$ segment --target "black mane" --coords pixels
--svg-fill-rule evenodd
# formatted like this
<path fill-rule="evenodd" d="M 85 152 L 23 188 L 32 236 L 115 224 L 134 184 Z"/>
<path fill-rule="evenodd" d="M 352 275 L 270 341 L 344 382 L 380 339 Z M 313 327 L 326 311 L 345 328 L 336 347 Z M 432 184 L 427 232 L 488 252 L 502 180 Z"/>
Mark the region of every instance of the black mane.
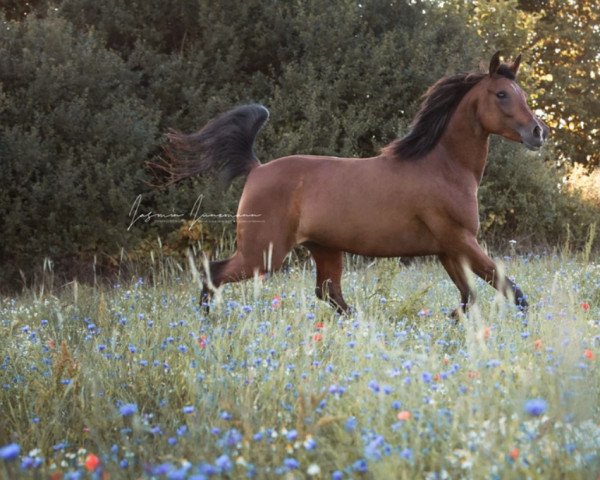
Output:
<path fill-rule="evenodd" d="M 463 73 L 441 78 L 427 90 L 423 97 L 423 101 L 413 121 L 410 132 L 406 136 L 395 140 L 383 149 L 383 153 L 391 155 L 402 160 L 409 160 L 421 158 L 432 150 L 441 138 L 454 111 L 467 92 L 489 74 L 486 73 Z M 502 63 L 496 72 L 497 75 L 514 80 L 515 76 L 512 70 L 506 65 Z"/>

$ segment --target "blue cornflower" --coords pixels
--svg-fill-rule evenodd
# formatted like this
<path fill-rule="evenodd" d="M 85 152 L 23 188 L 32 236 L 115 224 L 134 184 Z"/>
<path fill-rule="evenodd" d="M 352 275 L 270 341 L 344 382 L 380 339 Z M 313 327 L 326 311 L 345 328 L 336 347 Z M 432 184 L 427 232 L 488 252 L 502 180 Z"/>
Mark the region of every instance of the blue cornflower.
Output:
<path fill-rule="evenodd" d="M 364 451 L 365 457 L 370 460 L 380 460 L 382 457 L 380 450 L 383 445 L 384 441 L 384 436 L 378 435 L 365 446 Z"/>
<path fill-rule="evenodd" d="M 284 465 L 288 470 L 292 470 L 297 469 L 300 467 L 300 462 L 297 460 L 293 458 L 287 458 L 283 461 Z"/>
<path fill-rule="evenodd" d="M 231 460 L 228 455 L 224 454 L 223 454 L 215 460 L 215 465 L 220 472 L 222 473 L 226 473 L 231 471 L 233 467 L 233 464 Z"/>
<path fill-rule="evenodd" d="M 338 386 L 334 384 L 332 386 L 331 384 L 328 390 L 330 394 L 336 394 L 338 391 Z"/>
<path fill-rule="evenodd" d="M 342 480 L 343 478 L 343 472 L 337 470 L 333 472 L 331 478 L 333 480 Z"/>
<path fill-rule="evenodd" d="M 304 448 L 309 451 L 313 450 L 316 448 L 317 444 L 315 440 L 311 437 L 308 437 L 304 442 Z"/>
<path fill-rule="evenodd" d="M 35 458 L 28 456 L 27 456 L 23 458 L 20 466 L 21 470 L 27 470 L 35 467 L 36 462 Z"/>
<path fill-rule="evenodd" d="M 433 377 L 428 371 L 422 373 L 421 377 L 424 382 L 428 384 L 432 382 Z"/>
<path fill-rule="evenodd" d="M 495 368 L 501 365 L 501 361 L 497 359 L 492 359 L 488 361 L 486 366 L 489 368 Z"/>
<path fill-rule="evenodd" d="M 524 403 L 524 409 L 526 413 L 532 416 L 539 416 L 545 413 L 547 409 L 547 403 L 544 399 L 540 398 L 535 398 L 529 400 Z"/>
<path fill-rule="evenodd" d="M 157 476 L 165 475 L 169 473 L 174 467 L 171 463 L 163 463 L 152 468 L 151 470 L 151 474 Z"/>
<path fill-rule="evenodd" d="M 234 446 L 243 440 L 243 436 L 237 429 L 233 428 L 224 433 L 223 437 L 219 440 L 218 444 L 221 448 L 230 447 Z"/>
<path fill-rule="evenodd" d="M 362 459 L 360 459 L 353 463 L 352 467 L 352 471 L 353 470 L 360 473 L 364 473 L 368 471 L 368 465 L 366 460 Z"/>
<path fill-rule="evenodd" d="M 132 403 L 128 404 L 125 404 L 120 407 L 119 410 L 120 415 L 124 417 L 132 416 L 138 412 L 138 408 L 136 404 Z"/>
<path fill-rule="evenodd" d="M 21 448 L 17 443 L 12 443 L 0 448 L 0 459 L 6 461 L 10 461 L 15 459 L 19 456 Z"/>
<path fill-rule="evenodd" d="M 188 405 L 190 406 L 185 406 L 182 408 L 182 412 L 185 414 L 190 414 L 194 412 L 195 411 L 195 407 L 192 405 Z"/>
<path fill-rule="evenodd" d="M 120 468 L 124 469 L 128 468 L 129 464 L 128 460 L 126 459 L 122 459 L 119 464 Z"/>
<path fill-rule="evenodd" d="M 371 380 L 368 384 L 369 389 L 371 389 L 374 393 L 378 393 L 380 390 L 380 386 L 375 380 Z"/>
<path fill-rule="evenodd" d="M 222 413 L 221 411 L 220 417 L 224 420 L 230 420 L 232 419 L 232 415 L 228 412 L 227 411 L 223 411 Z"/>
<path fill-rule="evenodd" d="M 297 439 L 298 435 L 298 434 L 296 430 L 292 430 L 288 432 L 287 433 L 286 437 L 288 441 L 293 441 Z"/>
<path fill-rule="evenodd" d="M 413 458 L 413 454 L 411 449 L 409 448 L 405 448 L 400 452 L 400 456 L 405 459 L 410 460 Z"/>
<path fill-rule="evenodd" d="M 351 432 L 352 432 L 356 429 L 357 423 L 356 417 L 352 416 L 350 417 L 349 417 L 345 423 L 345 427 L 346 431 Z"/>

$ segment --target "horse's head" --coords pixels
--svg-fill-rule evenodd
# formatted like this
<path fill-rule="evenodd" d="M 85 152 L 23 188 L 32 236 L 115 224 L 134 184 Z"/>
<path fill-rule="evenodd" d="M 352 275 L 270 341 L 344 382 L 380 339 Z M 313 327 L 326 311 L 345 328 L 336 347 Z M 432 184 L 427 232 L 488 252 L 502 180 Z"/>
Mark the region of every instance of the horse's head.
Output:
<path fill-rule="evenodd" d="M 548 126 L 532 112 L 527 103 L 527 95 L 516 82 L 516 77 L 520 62 L 520 54 L 512 64 L 500 64 L 500 52 L 496 52 L 491 59 L 488 76 L 479 83 L 477 114 L 483 128 L 490 133 L 497 134 L 511 140 L 522 143 L 529 149 L 536 150 L 540 148 L 548 137 L 550 131 Z"/>

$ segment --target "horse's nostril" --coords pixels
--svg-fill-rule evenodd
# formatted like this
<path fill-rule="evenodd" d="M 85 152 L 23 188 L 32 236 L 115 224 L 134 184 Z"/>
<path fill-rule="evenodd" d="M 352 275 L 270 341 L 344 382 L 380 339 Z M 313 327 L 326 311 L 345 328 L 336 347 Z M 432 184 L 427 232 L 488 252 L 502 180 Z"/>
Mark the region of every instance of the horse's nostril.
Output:
<path fill-rule="evenodd" d="M 538 125 L 536 125 L 533 130 L 533 135 L 538 138 L 543 139 L 543 132 L 540 126 Z"/>

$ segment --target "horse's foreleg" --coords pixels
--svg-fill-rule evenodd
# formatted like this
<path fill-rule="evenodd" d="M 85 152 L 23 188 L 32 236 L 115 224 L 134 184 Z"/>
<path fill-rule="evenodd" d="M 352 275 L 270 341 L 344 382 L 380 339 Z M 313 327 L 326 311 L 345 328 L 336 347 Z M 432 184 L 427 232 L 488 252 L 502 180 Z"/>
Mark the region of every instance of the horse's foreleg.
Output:
<path fill-rule="evenodd" d="M 499 274 L 496 265 L 482 249 L 473 237 L 467 243 L 464 255 L 467 260 L 469 265 L 473 272 L 506 296 L 508 298 L 513 298 L 516 305 L 524 309 L 528 307 L 528 303 L 523 292 L 514 282 L 504 275 Z"/>
<path fill-rule="evenodd" d="M 332 249 L 315 244 L 310 244 L 305 246 L 307 246 L 316 264 L 317 274 L 316 287 L 315 292 L 318 298 L 327 301 L 336 309 L 338 313 L 346 313 L 350 310 L 342 295 L 341 282 L 341 278 L 343 266 L 343 252 L 338 250 Z"/>
<path fill-rule="evenodd" d="M 460 307 L 456 309 L 452 312 L 451 317 L 456 319 L 460 316 L 461 312 L 465 313 L 468 307 L 475 301 L 475 293 L 470 289 L 465 270 L 466 266 L 457 259 L 445 254 L 439 255 L 439 259 L 448 274 L 460 292 L 461 300 Z"/>

